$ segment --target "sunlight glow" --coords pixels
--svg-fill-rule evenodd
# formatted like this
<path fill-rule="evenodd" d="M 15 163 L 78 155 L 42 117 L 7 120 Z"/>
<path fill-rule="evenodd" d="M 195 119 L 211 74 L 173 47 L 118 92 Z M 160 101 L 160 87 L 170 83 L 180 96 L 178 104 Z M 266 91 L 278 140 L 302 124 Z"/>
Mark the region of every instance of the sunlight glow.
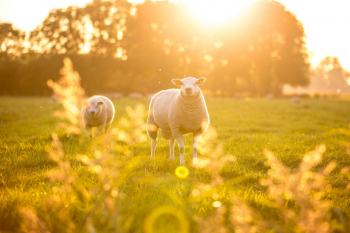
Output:
<path fill-rule="evenodd" d="M 244 10 L 252 0 L 186 0 L 185 2 L 194 14 L 206 23 L 215 24 L 221 23 L 230 19 L 234 17 Z"/>

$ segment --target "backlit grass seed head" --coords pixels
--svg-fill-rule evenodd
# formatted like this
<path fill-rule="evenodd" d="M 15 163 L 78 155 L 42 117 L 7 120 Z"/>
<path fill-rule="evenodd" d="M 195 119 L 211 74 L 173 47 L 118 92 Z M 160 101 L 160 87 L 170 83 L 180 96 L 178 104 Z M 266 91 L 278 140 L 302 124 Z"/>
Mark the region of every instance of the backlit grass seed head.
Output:
<path fill-rule="evenodd" d="M 117 122 L 117 127 L 110 130 L 115 137 L 117 141 L 121 141 L 130 144 L 138 144 L 147 141 L 146 128 L 146 123 L 144 119 L 148 115 L 143 104 L 138 104 L 132 109 L 129 105 L 125 110 L 127 114 L 127 117 L 123 117 Z"/>
<path fill-rule="evenodd" d="M 195 217 L 195 221 L 197 222 L 198 230 L 197 228 L 198 232 L 203 233 L 214 233 L 212 232 L 219 233 L 225 233 L 229 232 L 223 223 L 224 223 L 224 216 L 227 210 L 227 208 L 220 203 L 218 202 L 214 202 L 213 204 L 213 208 L 216 208 L 215 213 L 205 218 Z"/>
<path fill-rule="evenodd" d="M 299 169 L 293 172 L 282 164 L 270 151 L 265 150 L 265 154 L 267 158 L 267 163 L 270 167 L 268 173 L 269 177 L 265 180 L 261 180 L 261 184 L 268 187 L 269 194 L 274 197 L 278 208 L 286 223 L 294 222 L 300 231 L 309 232 L 321 232 L 325 233 L 330 232 L 330 215 L 328 211 L 330 204 L 324 197 L 326 193 L 330 191 L 332 187 L 324 183 L 324 176 L 329 174 L 337 165 L 334 163 L 330 163 L 323 171 L 315 172 L 311 170 L 322 161 L 322 156 L 326 149 L 324 145 L 322 145 L 305 155 L 299 167 Z M 299 210 L 286 208 L 286 202 L 291 199 L 298 206 Z"/>
<path fill-rule="evenodd" d="M 217 208 L 221 206 L 223 204 L 219 201 L 214 201 L 212 204 L 213 207 Z"/>
<path fill-rule="evenodd" d="M 59 186 L 54 186 L 52 195 L 48 196 L 43 205 L 43 209 L 50 211 L 60 223 L 60 232 L 74 232 L 76 225 L 71 215 L 70 217 L 69 209 L 77 203 L 77 200 L 83 200 L 84 202 L 92 204 L 92 208 L 84 216 L 86 220 L 85 225 L 86 229 L 91 232 L 98 232 L 92 223 L 101 216 L 112 226 L 115 231 L 119 232 L 118 219 L 118 208 L 116 204 L 117 198 L 123 199 L 126 195 L 119 191 L 119 185 L 124 182 L 125 177 L 120 175 L 119 171 L 120 165 L 116 160 L 112 150 L 116 149 L 115 142 L 115 138 L 110 137 L 114 134 L 120 141 L 130 144 L 136 144 L 147 140 L 145 118 L 147 114 L 143 105 L 139 104 L 134 109 L 130 107 L 126 108 L 127 117 L 122 118 L 118 123 L 117 128 L 112 131 L 112 134 L 107 134 L 100 137 L 108 147 L 102 150 L 95 150 L 93 156 L 81 155 L 77 156 L 77 160 L 86 166 L 97 177 L 98 181 L 93 187 L 87 187 L 81 181 L 69 162 L 64 160 L 64 153 L 61 143 L 56 133 L 52 135 L 52 149 L 48 151 L 50 156 L 59 166 L 48 173 L 48 177 L 53 181 L 59 181 Z M 65 59 L 64 63 L 65 65 L 61 71 L 62 77 L 57 83 L 50 81 L 47 83 L 53 90 L 57 94 L 59 102 L 63 105 L 65 111 L 61 113 L 69 122 L 64 129 L 68 132 L 78 132 L 80 119 L 80 108 L 83 101 L 84 90 L 80 86 L 80 79 L 78 74 L 73 70 L 72 65 L 69 59 Z M 131 152 L 127 149 L 121 149 L 118 151 L 130 156 Z M 127 166 L 124 171 L 130 169 L 137 163 L 135 162 Z M 94 141 L 92 146 L 97 148 L 100 141 Z"/>
<path fill-rule="evenodd" d="M 250 207 L 246 204 L 241 201 L 238 197 L 234 196 L 233 196 L 232 200 L 233 206 L 231 209 L 230 214 L 230 220 L 233 225 L 235 232 L 240 233 L 249 233 L 266 232 L 269 230 L 268 229 L 265 223 L 260 215 Z"/>
<path fill-rule="evenodd" d="M 80 109 L 82 105 L 85 92 L 80 83 L 80 77 L 78 73 L 74 71 L 72 61 L 68 58 L 64 58 L 64 65 L 60 72 L 62 76 L 57 82 L 53 82 L 52 80 L 48 80 L 47 85 L 52 88 L 53 92 L 57 95 L 59 103 L 63 104 L 64 110 L 64 116 L 72 125 L 66 129 L 67 132 L 78 133 L 80 132 L 79 127 L 76 126 L 79 124 L 80 114 Z"/>
<path fill-rule="evenodd" d="M 19 212 L 22 218 L 22 220 L 20 224 L 20 232 L 27 233 L 49 233 L 47 227 L 44 222 L 42 222 L 34 211 L 30 209 L 26 208 L 21 208 L 20 207 Z"/>
<path fill-rule="evenodd" d="M 117 197 L 118 195 L 118 190 L 117 189 L 113 189 L 111 192 L 111 196 L 113 197 Z"/>
<path fill-rule="evenodd" d="M 217 133 L 215 129 L 211 125 L 199 142 L 198 150 L 201 154 L 198 159 L 198 163 L 193 166 L 200 168 L 206 169 L 210 171 L 212 175 L 212 179 L 209 184 L 197 183 L 196 186 L 196 190 L 198 190 L 198 195 L 192 195 L 195 201 L 200 200 L 200 197 L 205 197 L 209 196 L 214 192 L 216 188 L 224 183 L 224 181 L 220 174 L 220 169 L 224 166 L 226 162 L 233 162 L 237 159 L 233 156 L 224 154 L 223 143 L 217 141 Z M 213 206 L 218 207 L 222 204 L 217 199 L 213 202 Z"/>
<path fill-rule="evenodd" d="M 215 147 L 215 143 L 217 143 L 217 132 L 214 127 L 210 126 L 209 126 L 207 130 L 203 136 L 202 136 L 200 141 L 199 139 L 198 147 L 198 151 L 203 154 L 207 154 L 211 152 L 214 148 Z"/>
<path fill-rule="evenodd" d="M 90 159 L 85 155 L 81 155 L 77 157 L 77 160 L 82 162 L 86 165 L 88 165 L 90 163 Z"/>
<path fill-rule="evenodd" d="M 194 197 L 198 196 L 200 193 L 201 192 L 197 189 L 193 189 L 195 190 L 192 190 L 191 195 Z"/>
<path fill-rule="evenodd" d="M 70 183 L 74 182 L 75 178 L 75 176 L 70 173 L 70 165 L 68 161 L 63 161 L 64 151 L 63 153 L 62 145 L 57 135 L 58 134 L 53 133 L 52 136 L 52 143 L 53 149 L 48 150 L 50 158 L 55 161 L 58 165 L 58 169 L 52 170 L 48 173 L 49 178 L 53 181 L 63 181 L 65 185 L 63 186 L 66 190 L 70 188 L 69 183 Z"/>

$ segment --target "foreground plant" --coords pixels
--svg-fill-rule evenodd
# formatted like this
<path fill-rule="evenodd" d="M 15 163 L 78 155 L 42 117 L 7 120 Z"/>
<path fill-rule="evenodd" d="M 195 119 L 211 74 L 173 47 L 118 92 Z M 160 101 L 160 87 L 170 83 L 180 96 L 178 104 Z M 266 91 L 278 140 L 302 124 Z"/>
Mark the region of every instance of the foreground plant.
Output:
<path fill-rule="evenodd" d="M 266 164 L 271 168 L 268 171 L 268 178 L 260 180 L 260 184 L 268 188 L 268 194 L 274 199 L 274 205 L 281 217 L 281 221 L 277 224 L 272 222 L 264 217 L 234 194 L 230 192 L 232 206 L 229 213 L 232 226 L 236 232 L 291 232 L 326 233 L 334 231 L 336 229 L 343 229 L 338 227 L 336 221 L 332 220 L 330 212 L 331 203 L 327 198 L 327 194 L 332 190 L 332 186 L 326 183 L 325 179 L 337 166 L 336 162 L 331 162 L 323 169 L 316 168 L 322 161 L 322 156 L 326 150 L 326 146 L 322 145 L 304 156 L 298 169 L 292 170 L 281 163 L 273 153 L 267 150 L 264 151 L 267 158 Z M 230 181 L 224 181 L 219 173 L 221 167 L 228 161 L 235 162 L 235 157 L 228 155 L 224 155 L 222 148 L 222 144 L 217 142 L 216 130 L 210 129 L 204 138 L 203 144 L 198 147 L 202 149 L 203 156 L 199 161 L 198 167 L 209 169 L 213 177 L 210 184 L 197 184 L 197 188 L 191 194 L 197 198 L 193 201 L 208 197 L 213 197 L 212 205 L 218 209 L 211 215 L 206 218 L 196 218 L 198 223 L 200 232 L 225 232 L 229 229 L 223 225 L 223 221 L 227 208 L 218 199 L 219 195 L 217 193 L 223 185 Z M 340 174 L 345 175 L 348 170 L 347 166 L 341 170 Z"/>
<path fill-rule="evenodd" d="M 332 170 L 336 167 L 336 163 L 332 162 L 323 170 L 316 172 L 312 171 L 322 160 L 322 156 L 326 150 L 326 146 L 322 145 L 304 156 L 298 170 L 294 172 L 285 166 L 269 151 L 265 150 L 267 158 L 267 164 L 271 167 L 268 172 L 269 178 L 261 181 L 261 184 L 268 187 L 269 194 L 274 197 L 278 210 L 286 224 L 283 228 L 286 230 L 293 226 L 302 231 L 324 233 L 331 232 L 330 218 L 329 209 L 331 204 L 326 198 L 327 193 L 332 189 L 331 185 L 325 183 L 325 176 L 329 175 Z M 293 204 L 293 208 L 288 207 L 288 203 Z"/>
<path fill-rule="evenodd" d="M 52 88 L 53 92 L 57 97 L 58 102 L 63 106 L 64 110 L 56 112 L 56 115 L 60 117 L 69 121 L 69 124 L 61 124 L 65 130 L 69 133 L 73 133 L 77 134 L 81 133 L 81 129 L 80 110 L 83 103 L 83 98 L 85 94 L 84 90 L 81 86 L 81 80 L 78 72 L 73 69 L 73 64 L 69 58 L 65 58 L 63 61 L 64 65 L 60 72 L 62 76 L 57 82 L 53 82 L 52 80 L 48 80 L 47 85 Z"/>
<path fill-rule="evenodd" d="M 52 133 L 52 148 L 48 150 L 49 156 L 58 166 L 47 174 L 48 177 L 53 186 L 52 193 L 39 204 L 40 208 L 36 211 L 28 207 L 23 207 L 18 210 L 22 217 L 21 232 L 75 232 L 80 231 L 97 232 L 96 224 L 104 223 L 104 228 L 111 230 L 115 232 L 120 232 L 119 221 L 119 210 L 117 202 L 125 196 L 121 191 L 120 193 L 119 186 L 125 181 L 126 175 L 120 175 L 120 163 L 115 159 L 114 150 L 116 147 L 115 138 L 119 141 L 129 144 L 134 144 L 146 140 L 144 118 L 147 114 L 144 109 L 144 105 L 138 105 L 133 109 L 127 106 L 126 111 L 128 116 L 121 119 L 118 123 L 118 128 L 111 129 L 111 133 L 102 136 L 97 140 L 92 142 L 92 146 L 94 151 L 93 157 L 85 155 L 79 155 L 70 162 L 65 157 L 65 153 L 63 149 L 61 141 L 56 133 Z M 79 110 L 83 101 L 84 90 L 80 87 L 80 79 L 78 73 L 73 70 L 72 64 L 69 59 L 64 59 L 64 66 L 61 71 L 63 77 L 56 83 L 49 81 L 48 84 L 58 96 L 58 101 L 62 104 L 64 109 L 59 115 L 69 122 L 62 125 L 66 133 L 73 133 L 81 136 L 80 112 Z M 94 178 L 94 184 L 87 186 L 77 173 L 75 167 L 78 162 L 87 167 L 89 171 Z M 128 175 L 128 171 L 136 164 L 139 158 L 132 159 L 129 165 L 123 168 L 123 173 Z M 83 209 L 78 213 L 84 216 L 84 223 L 74 221 L 77 209 Z M 124 148 L 117 152 L 129 156 L 131 152 Z"/>

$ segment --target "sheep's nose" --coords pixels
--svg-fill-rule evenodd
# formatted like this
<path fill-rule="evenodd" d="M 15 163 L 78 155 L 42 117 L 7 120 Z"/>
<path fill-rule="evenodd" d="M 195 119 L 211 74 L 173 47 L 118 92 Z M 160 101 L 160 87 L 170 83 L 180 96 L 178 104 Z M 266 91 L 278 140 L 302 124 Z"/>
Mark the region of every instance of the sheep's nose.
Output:
<path fill-rule="evenodd" d="M 186 93 L 187 92 L 191 92 L 192 89 L 190 88 L 185 88 Z"/>
<path fill-rule="evenodd" d="M 95 115 L 95 111 L 91 111 L 91 115 Z"/>

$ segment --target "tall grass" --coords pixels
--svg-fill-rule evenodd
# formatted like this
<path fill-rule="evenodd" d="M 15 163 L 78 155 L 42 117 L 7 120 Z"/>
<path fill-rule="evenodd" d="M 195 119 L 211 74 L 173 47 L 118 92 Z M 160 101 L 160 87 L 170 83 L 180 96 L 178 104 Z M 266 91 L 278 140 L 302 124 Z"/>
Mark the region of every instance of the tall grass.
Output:
<path fill-rule="evenodd" d="M 141 146 L 147 140 L 145 118 L 147 114 L 144 105 L 138 104 L 133 108 L 129 106 L 125 108 L 126 116 L 120 118 L 115 126 L 107 133 L 92 140 L 86 137 L 80 123 L 80 110 L 84 95 L 79 76 L 68 59 L 65 59 L 61 79 L 56 83 L 49 80 L 48 84 L 58 96 L 58 101 L 63 105 L 63 111 L 58 115 L 63 117 L 61 128 L 52 133 L 51 144 L 46 153 L 56 166 L 45 173 L 47 181 L 52 187 L 52 191 L 46 194 L 34 205 L 16 205 L 15 211 L 19 219 L 17 229 L 21 232 L 150 232 L 298 232 L 347 232 L 349 221 L 347 216 L 334 217 L 334 206 L 329 195 L 334 188 L 327 181 L 330 174 L 339 176 L 349 180 L 350 167 L 344 166 L 337 170 L 337 163 L 333 161 L 321 162 L 327 146 L 321 145 L 304 156 L 299 166 L 293 169 L 285 165 L 270 150 L 265 150 L 267 172 L 256 186 L 266 198 L 266 213 L 255 204 L 230 187 L 243 185 L 255 178 L 239 175 L 229 179 L 222 175 L 226 165 L 237 163 L 238 157 L 225 153 L 225 144 L 219 140 L 218 132 L 211 126 L 201 140 L 198 148 L 200 155 L 197 166 L 177 166 L 173 163 L 162 166 L 158 165 L 167 161 L 150 161 L 147 165 L 137 154 L 139 150 L 149 149 Z M 68 155 L 64 146 L 69 141 L 85 148 L 87 153 Z M 162 176 L 156 169 L 169 169 L 173 176 Z M 337 190 L 348 196 L 350 183 Z M 137 219 L 138 208 L 143 208 L 144 218 Z M 163 198 L 161 205 L 153 198 Z M 149 193 L 139 193 L 137 189 L 145 190 Z M 199 174 L 195 178 L 188 175 L 192 173 Z M 345 141 L 343 145 L 349 148 L 349 144 Z M 350 135 L 347 131 L 341 132 L 346 135 Z M 119 159 L 121 154 L 125 159 Z M 133 203 L 128 200 L 138 200 Z"/>

